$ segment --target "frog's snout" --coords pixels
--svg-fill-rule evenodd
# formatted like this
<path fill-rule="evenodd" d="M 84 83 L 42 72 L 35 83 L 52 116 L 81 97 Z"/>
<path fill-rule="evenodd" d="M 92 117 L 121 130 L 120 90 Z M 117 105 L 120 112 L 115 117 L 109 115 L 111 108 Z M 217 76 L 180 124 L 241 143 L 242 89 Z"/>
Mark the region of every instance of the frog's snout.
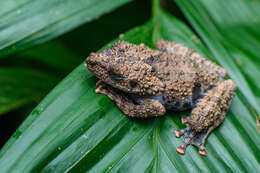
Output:
<path fill-rule="evenodd" d="M 96 54 L 95 53 L 91 53 L 86 59 L 85 62 L 88 67 L 91 66 L 93 66 L 97 64 L 96 58 Z"/>
<path fill-rule="evenodd" d="M 236 90 L 237 86 L 233 80 L 229 79 L 227 81 L 226 79 L 223 83 L 224 87 L 229 91 L 234 92 Z"/>

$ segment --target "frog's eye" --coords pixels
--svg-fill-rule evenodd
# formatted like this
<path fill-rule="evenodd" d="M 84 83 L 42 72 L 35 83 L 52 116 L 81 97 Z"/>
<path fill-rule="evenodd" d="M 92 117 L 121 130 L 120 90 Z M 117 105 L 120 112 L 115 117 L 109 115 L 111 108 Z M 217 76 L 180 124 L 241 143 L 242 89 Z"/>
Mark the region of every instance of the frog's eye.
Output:
<path fill-rule="evenodd" d="M 129 84 L 131 88 L 136 88 L 138 84 L 139 83 L 135 80 L 131 80 L 130 79 Z"/>
<path fill-rule="evenodd" d="M 125 76 L 124 78 L 123 76 L 112 71 L 109 71 L 109 75 L 111 79 L 117 82 L 121 82 L 125 80 Z"/>

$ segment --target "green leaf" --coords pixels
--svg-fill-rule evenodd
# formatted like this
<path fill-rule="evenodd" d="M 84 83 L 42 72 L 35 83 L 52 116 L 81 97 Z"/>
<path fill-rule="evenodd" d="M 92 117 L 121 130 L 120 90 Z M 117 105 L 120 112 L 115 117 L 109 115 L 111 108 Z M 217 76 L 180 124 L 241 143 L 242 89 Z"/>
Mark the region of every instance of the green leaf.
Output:
<path fill-rule="evenodd" d="M 95 94 L 95 83 L 97 79 L 81 64 L 52 91 L 37 107 L 24 122 L 0 152 L 0 172 L 178 172 L 254 172 L 260 169 L 259 159 L 260 144 L 259 135 L 255 127 L 254 117 L 245 103 L 245 98 L 240 94 L 234 98 L 231 108 L 224 123 L 211 134 L 207 142 L 207 157 L 200 156 L 195 147 L 189 147 L 184 156 L 177 154 L 176 149 L 183 141 L 174 137 L 173 130 L 183 128 L 180 122 L 180 116 L 184 113 L 174 114 L 168 114 L 162 117 L 143 120 L 127 118 L 106 96 Z M 162 38 L 183 43 L 212 58 L 211 53 L 185 25 L 157 7 L 153 20 L 126 33 L 122 39 L 137 44 L 144 43 L 154 48 L 155 39 Z M 112 46 L 110 42 L 106 47 Z"/>
<path fill-rule="evenodd" d="M 260 33 L 258 28 L 260 27 L 260 17 L 259 13 L 260 7 L 260 1 L 231 0 L 220 0 L 216 1 L 212 0 L 199 0 L 195 1 L 177 0 L 177 2 L 191 23 L 210 49 L 213 54 L 221 65 L 227 70 L 231 78 L 235 80 L 242 93 L 243 93 L 253 107 L 260 113 L 260 84 L 259 80 L 256 80 L 256 76 L 260 76 L 260 54 L 259 50 L 260 44 Z"/>
<path fill-rule="evenodd" d="M 25 104 L 29 103 L 33 101 L 38 101 L 43 96 L 57 83 L 58 79 L 57 77 L 38 71 L 32 69 L 24 68 L 1 67 L 0 70 L 0 115 L 1 115 L 13 109 L 15 109 Z"/>
<path fill-rule="evenodd" d="M 81 63 L 82 58 L 66 47 L 61 41 L 55 40 L 44 44 L 22 52 L 17 55 L 21 56 L 26 59 L 31 59 L 54 68 L 61 73 L 66 73 L 66 74 L 72 71 L 77 65 Z"/>
<path fill-rule="evenodd" d="M 78 1 L 70 0 L 20 0 L 18 3 L 17 0 L 9 0 L 7 1 L 2 1 L 0 7 L 0 46 L 0 57 L 17 51 L 23 49 L 31 47 L 44 42 L 60 35 L 86 22 L 88 22 L 132 0 L 76 0 Z"/>

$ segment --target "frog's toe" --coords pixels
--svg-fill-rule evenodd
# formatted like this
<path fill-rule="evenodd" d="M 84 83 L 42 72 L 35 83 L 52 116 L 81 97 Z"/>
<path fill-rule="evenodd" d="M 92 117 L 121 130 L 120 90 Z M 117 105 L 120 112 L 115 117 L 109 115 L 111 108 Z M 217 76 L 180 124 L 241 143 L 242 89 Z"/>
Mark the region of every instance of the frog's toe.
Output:
<path fill-rule="evenodd" d="M 98 88 L 96 88 L 95 92 L 98 94 L 103 94 L 107 95 L 109 93 L 108 90 L 103 86 L 105 86 L 103 82 L 100 80 L 96 83 L 96 86 L 98 86 Z"/>
<path fill-rule="evenodd" d="M 181 154 L 184 154 L 187 146 L 190 144 L 191 144 L 193 138 L 195 134 L 195 133 L 191 128 L 189 125 L 188 127 L 187 127 L 184 129 L 178 131 L 177 129 L 175 132 L 176 137 L 184 136 L 182 137 L 184 137 L 184 141 L 182 145 L 176 148 L 176 151 Z"/>
<path fill-rule="evenodd" d="M 95 91 L 98 95 L 99 94 L 101 93 L 106 94 L 106 90 L 104 90 L 102 85 L 99 85 L 98 88 L 97 87 Z"/>
<path fill-rule="evenodd" d="M 198 151 L 200 155 L 206 156 L 207 155 L 205 147 L 205 144 L 203 143 L 199 143 L 199 146 L 198 144 L 194 144 L 192 141 L 192 145 L 196 146 L 199 150 Z M 196 136 L 195 137 L 196 139 Z"/>
<path fill-rule="evenodd" d="M 188 116 L 186 119 L 186 117 L 182 117 L 181 120 L 182 124 L 187 125 L 189 121 L 189 120 Z"/>
<path fill-rule="evenodd" d="M 184 133 L 184 130 L 175 130 L 174 133 L 177 138 L 181 137 Z"/>
<path fill-rule="evenodd" d="M 199 149 L 199 154 L 204 156 L 208 155 L 207 154 L 205 149 Z"/>
<path fill-rule="evenodd" d="M 197 133 L 193 138 L 191 142 L 192 145 L 196 146 L 199 150 L 199 154 L 202 154 L 200 155 L 206 156 L 206 151 L 205 146 L 206 140 L 211 131 L 212 131 L 213 127 L 211 127 L 209 128 Z"/>
<path fill-rule="evenodd" d="M 184 154 L 185 154 L 186 147 L 182 146 L 180 146 L 176 148 L 176 150 L 178 153 L 183 155 Z"/>
<path fill-rule="evenodd" d="M 184 135 L 190 133 L 188 132 L 192 129 L 191 128 L 190 126 L 186 127 L 185 129 L 177 130 L 174 131 L 175 136 L 178 138 Z M 187 136 L 188 135 L 186 135 L 186 136 Z"/>

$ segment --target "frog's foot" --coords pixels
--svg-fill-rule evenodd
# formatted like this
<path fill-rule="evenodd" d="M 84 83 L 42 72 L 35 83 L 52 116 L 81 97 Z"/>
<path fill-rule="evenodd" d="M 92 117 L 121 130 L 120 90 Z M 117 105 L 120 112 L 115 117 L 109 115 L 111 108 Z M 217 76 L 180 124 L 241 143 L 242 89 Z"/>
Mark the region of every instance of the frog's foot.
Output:
<path fill-rule="evenodd" d="M 178 137 L 184 136 L 184 143 L 180 146 L 177 148 L 176 149 L 178 153 L 183 154 L 185 153 L 186 147 L 190 144 L 192 139 L 195 135 L 195 132 L 193 132 L 190 126 L 186 127 L 185 129 L 179 130 L 175 130 L 174 132 L 176 136 L 176 137 L 180 138 Z"/>
<path fill-rule="evenodd" d="M 186 133 L 188 133 L 186 132 L 191 130 L 191 128 L 188 124 L 188 122 L 189 118 L 182 117 L 181 120 L 182 124 L 188 125 L 189 126 L 184 129 L 180 130 L 175 130 L 174 132 L 176 137 L 178 138 L 182 136 Z"/>
<path fill-rule="evenodd" d="M 184 140 L 183 144 L 176 149 L 178 153 L 183 154 L 184 154 L 187 146 L 191 144 L 195 146 L 199 149 L 199 154 L 206 156 L 206 152 L 205 147 L 206 140 L 211 131 L 215 128 L 213 127 L 211 127 L 200 132 L 196 132 L 189 124 L 189 118 L 182 118 L 182 123 L 186 125 L 187 127 L 181 130 L 175 130 L 174 132 L 176 137 L 180 137 L 183 136 Z"/>

